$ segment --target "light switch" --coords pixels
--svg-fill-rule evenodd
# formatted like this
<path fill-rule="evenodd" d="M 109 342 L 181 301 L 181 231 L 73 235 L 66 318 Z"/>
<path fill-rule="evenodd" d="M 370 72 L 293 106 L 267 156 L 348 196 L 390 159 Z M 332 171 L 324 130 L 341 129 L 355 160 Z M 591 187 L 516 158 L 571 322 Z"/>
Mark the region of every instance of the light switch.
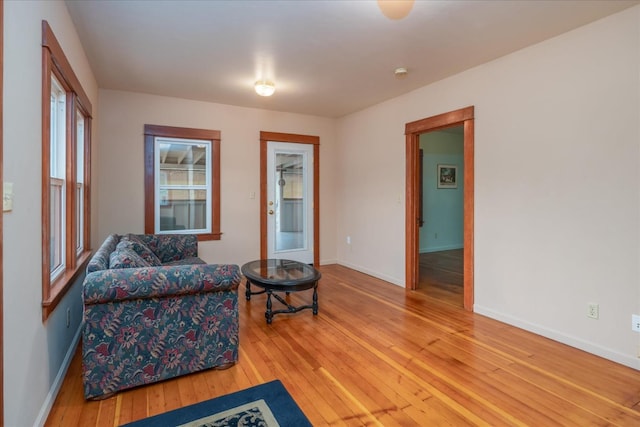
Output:
<path fill-rule="evenodd" d="M 4 212 L 13 210 L 13 183 L 5 182 L 3 186 L 3 210 Z"/>

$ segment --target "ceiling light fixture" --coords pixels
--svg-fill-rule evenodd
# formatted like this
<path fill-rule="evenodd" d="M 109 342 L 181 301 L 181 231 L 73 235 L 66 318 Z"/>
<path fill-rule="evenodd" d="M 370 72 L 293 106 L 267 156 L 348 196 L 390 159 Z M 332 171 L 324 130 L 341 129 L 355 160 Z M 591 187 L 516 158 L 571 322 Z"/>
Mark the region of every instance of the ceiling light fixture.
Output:
<path fill-rule="evenodd" d="M 377 0 L 378 6 L 384 15 L 390 19 L 397 20 L 401 19 L 405 17 L 409 14 L 412 9 L 414 4 L 414 0 Z"/>
<path fill-rule="evenodd" d="M 402 67 L 399 67 L 394 70 L 395 77 L 400 79 L 406 77 L 408 73 L 408 71 L 406 68 Z"/>
<path fill-rule="evenodd" d="M 275 91 L 275 85 L 273 82 L 266 80 L 258 80 L 255 84 L 255 90 L 258 95 L 267 97 L 272 95 Z"/>

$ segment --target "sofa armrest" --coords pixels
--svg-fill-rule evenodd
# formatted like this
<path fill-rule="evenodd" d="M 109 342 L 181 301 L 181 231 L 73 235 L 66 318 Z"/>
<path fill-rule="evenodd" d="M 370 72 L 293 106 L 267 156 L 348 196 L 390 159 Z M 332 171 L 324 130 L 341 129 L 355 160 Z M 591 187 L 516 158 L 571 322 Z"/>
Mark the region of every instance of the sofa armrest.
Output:
<path fill-rule="evenodd" d="M 83 287 L 83 297 L 85 305 L 95 304 L 144 298 L 153 298 L 168 297 L 207 292 L 235 291 L 238 287 L 240 282 L 239 266 L 232 264 L 195 264 L 186 265 L 115 269 L 111 269 L 93 272 L 86 275 Z"/>

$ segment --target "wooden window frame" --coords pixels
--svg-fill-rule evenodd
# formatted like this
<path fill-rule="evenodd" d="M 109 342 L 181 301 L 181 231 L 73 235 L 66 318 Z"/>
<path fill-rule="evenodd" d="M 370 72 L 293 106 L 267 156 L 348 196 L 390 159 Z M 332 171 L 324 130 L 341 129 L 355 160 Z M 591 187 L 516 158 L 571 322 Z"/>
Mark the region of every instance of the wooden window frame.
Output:
<path fill-rule="evenodd" d="M 92 106 L 53 32 L 47 21 L 42 21 L 42 310 L 42 320 L 45 321 L 84 270 L 91 254 L 90 243 L 90 227 L 91 141 Z M 60 82 L 67 94 L 66 118 L 65 191 L 65 238 L 64 247 L 66 263 L 63 272 L 52 281 L 50 271 L 50 155 L 50 99 L 52 74 Z M 76 184 L 77 180 L 76 171 L 77 148 L 76 131 L 76 115 L 78 111 L 85 117 L 84 140 L 84 153 L 83 162 L 84 166 L 83 223 L 83 250 L 78 254 L 76 238 Z"/>
<path fill-rule="evenodd" d="M 220 153 L 221 132 L 217 130 L 211 130 L 144 124 L 144 178 L 145 198 L 144 205 L 145 215 L 144 220 L 145 224 L 144 229 L 146 234 L 155 234 L 155 226 L 155 137 L 162 137 L 209 141 L 211 145 L 211 216 L 209 220 L 211 224 L 211 233 L 197 233 L 198 241 L 220 240 L 222 235 L 220 228 Z"/>

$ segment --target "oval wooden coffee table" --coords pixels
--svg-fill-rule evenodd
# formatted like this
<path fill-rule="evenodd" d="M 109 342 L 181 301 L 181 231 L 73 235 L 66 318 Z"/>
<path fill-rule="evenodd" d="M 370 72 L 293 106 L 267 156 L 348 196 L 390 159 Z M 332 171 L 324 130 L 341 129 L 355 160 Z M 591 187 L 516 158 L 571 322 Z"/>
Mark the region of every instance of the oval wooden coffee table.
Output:
<path fill-rule="evenodd" d="M 267 324 L 271 324 L 274 315 L 281 313 L 295 313 L 304 309 L 312 309 L 315 316 L 318 312 L 318 304 L 317 287 L 321 274 L 312 266 L 295 261 L 283 259 L 265 259 L 248 262 L 241 267 L 242 274 L 246 277 L 246 300 L 249 301 L 252 295 L 267 293 L 266 310 L 265 315 Z M 287 296 L 291 292 L 303 291 L 313 289 L 312 305 L 293 306 L 275 292 L 286 292 Z M 286 309 L 272 310 L 271 296 L 287 307 Z M 251 283 L 263 289 L 263 291 L 251 292 Z"/>

